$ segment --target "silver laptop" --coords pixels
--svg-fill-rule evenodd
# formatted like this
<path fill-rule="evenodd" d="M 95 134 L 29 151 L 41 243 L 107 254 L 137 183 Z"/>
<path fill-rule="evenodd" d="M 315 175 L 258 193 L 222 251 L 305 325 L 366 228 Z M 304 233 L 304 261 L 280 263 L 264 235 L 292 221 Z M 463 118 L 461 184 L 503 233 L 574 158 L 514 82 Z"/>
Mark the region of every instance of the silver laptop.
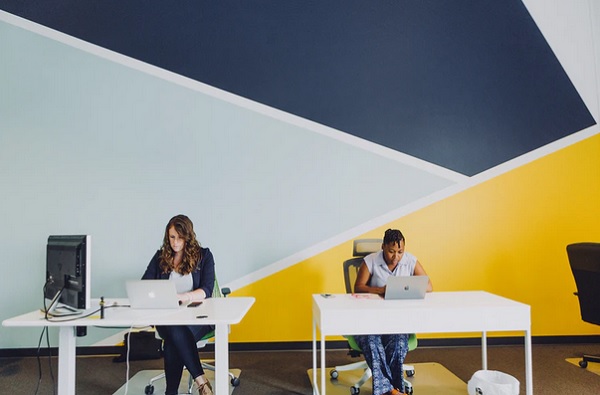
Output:
<path fill-rule="evenodd" d="M 126 290 L 131 308 L 140 309 L 177 309 L 179 306 L 176 289 L 174 282 L 167 280 L 132 280 L 126 282 Z"/>
<path fill-rule="evenodd" d="M 387 300 L 406 299 L 423 299 L 425 296 L 429 279 L 429 276 L 389 276 L 387 280 L 385 294 L 384 298 Z"/>

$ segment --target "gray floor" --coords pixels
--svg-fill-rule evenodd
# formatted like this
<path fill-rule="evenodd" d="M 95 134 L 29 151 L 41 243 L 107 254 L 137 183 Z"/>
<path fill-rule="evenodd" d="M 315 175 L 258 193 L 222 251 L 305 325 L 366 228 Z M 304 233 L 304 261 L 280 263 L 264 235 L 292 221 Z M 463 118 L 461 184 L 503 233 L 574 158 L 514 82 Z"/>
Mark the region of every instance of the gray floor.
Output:
<path fill-rule="evenodd" d="M 230 367 L 241 369 L 241 385 L 234 390 L 233 395 L 280 394 L 312 394 L 311 384 L 306 371 L 312 367 L 312 353 L 307 351 L 232 352 L 230 356 Z M 573 345 L 533 345 L 534 394 L 600 394 L 600 376 L 566 362 L 565 359 L 588 353 L 600 354 L 600 344 L 577 344 Z M 125 363 L 112 363 L 112 356 L 77 357 L 77 393 L 89 395 L 112 394 L 125 383 L 126 369 Z M 407 362 L 438 362 L 466 383 L 474 372 L 481 367 L 481 351 L 479 347 L 435 348 L 420 347 L 408 354 Z M 0 383 L 1 393 L 20 394 L 34 394 L 38 379 L 38 364 L 36 358 L 1 358 L 0 363 Z M 488 368 L 511 374 L 521 382 L 521 394 L 525 394 L 524 369 L 524 352 L 522 346 L 488 347 Z M 161 369 L 162 360 L 134 361 L 130 363 L 130 377 L 145 369 Z M 42 378 L 39 394 L 53 394 L 47 357 L 42 362 Z M 327 353 L 327 366 L 357 361 L 346 355 L 346 350 L 336 350 Z M 56 376 L 56 358 L 52 358 L 53 372 Z M 211 354 L 202 354 L 203 358 L 213 358 Z"/>

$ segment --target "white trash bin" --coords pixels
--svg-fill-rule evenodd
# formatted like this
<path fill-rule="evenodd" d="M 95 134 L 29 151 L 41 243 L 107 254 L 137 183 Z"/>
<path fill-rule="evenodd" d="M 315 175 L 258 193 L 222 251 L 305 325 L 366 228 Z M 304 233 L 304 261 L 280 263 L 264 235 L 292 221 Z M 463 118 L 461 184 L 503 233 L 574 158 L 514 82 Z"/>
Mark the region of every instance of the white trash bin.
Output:
<path fill-rule="evenodd" d="M 480 370 L 475 372 L 468 383 L 468 395 L 519 395 L 519 381 L 512 376 L 499 371 L 489 370 Z"/>

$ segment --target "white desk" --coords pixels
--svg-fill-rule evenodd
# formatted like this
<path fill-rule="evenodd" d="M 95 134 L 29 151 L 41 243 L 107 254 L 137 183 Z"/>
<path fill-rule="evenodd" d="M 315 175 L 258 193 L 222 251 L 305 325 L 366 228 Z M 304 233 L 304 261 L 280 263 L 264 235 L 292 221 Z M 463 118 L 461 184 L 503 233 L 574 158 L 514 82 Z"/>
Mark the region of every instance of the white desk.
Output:
<path fill-rule="evenodd" d="M 105 318 L 101 320 L 98 316 L 76 320 L 59 322 L 47 322 L 40 311 L 36 311 L 2 321 L 4 327 L 59 327 L 58 393 L 62 395 L 74 395 L 76 378 L 76 326 L 119 327 L 158 325 L 183 325 L 198 324 L 215 325 L 215 394 L 229 394 L 229 356 L 228 347 L 229 325 L 236 324 L 240 322 L 255 301 L 253 297 L 208 298 L 201 306 L 193 308 L 182 308 L 175 310 L 137 310 L 123 307 L 109 308 L 105 309 Z M 197 319 L 197 315 L 207 315 L 202 319 Z M 111 299 L 106 299 L 108 304 L 112 303 Z"/>
<path fill-rule="evenodd" d="M 470 291 L 468 292 L 429 292 L 423 300 L 409 300 L 387 301 L 380 298 L 355 297 L 349 294 L 335 294 L 328 298 L 318 294 L 313 295 L 313 394 L 319 394 L 317 382 L 317 326 L 320 331 L 321 394 L 325 395 L 325 337 L 329 335 L 381 334 L 392 333 L 421 333 L 482 332 L 482 349 L 483 369 L 487 369 L 487 350 L 486 331 L 524 331 L 525 343 L 526 395 L 533 395 L 530 311 L 530 306 L 482 291 Z"/>

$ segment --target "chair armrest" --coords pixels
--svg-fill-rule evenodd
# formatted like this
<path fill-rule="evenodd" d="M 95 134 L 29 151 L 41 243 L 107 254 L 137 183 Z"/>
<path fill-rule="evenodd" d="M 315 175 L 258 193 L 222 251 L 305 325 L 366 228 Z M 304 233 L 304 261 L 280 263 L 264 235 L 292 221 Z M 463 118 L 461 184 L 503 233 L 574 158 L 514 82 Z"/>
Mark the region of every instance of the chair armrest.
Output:
<path fill-rule="evenodd" d="M 222 295 L 225 297 L 231 293 L 231 292 L 230 288 L 226 287 L 224 288 L 222 288 L 221 291 Z"/>

